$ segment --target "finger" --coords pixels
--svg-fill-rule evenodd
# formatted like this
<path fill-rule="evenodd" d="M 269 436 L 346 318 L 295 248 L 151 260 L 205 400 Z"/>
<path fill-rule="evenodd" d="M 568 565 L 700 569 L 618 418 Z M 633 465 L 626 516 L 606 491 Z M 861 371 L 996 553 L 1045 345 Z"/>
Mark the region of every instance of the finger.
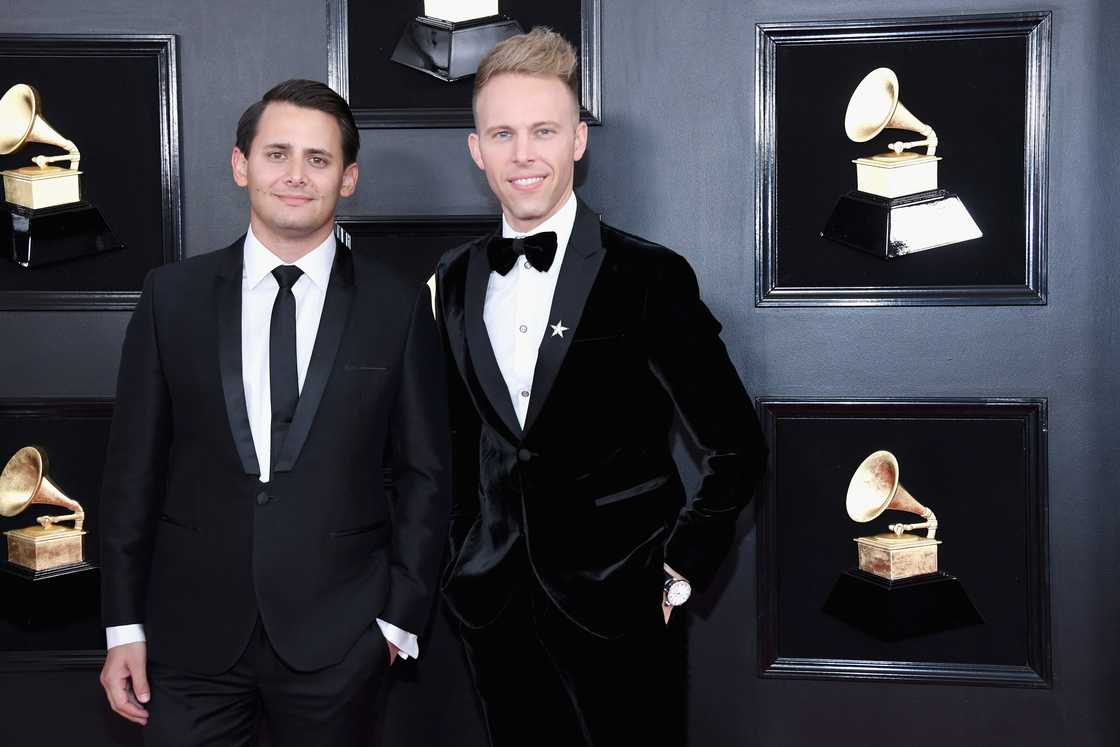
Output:
<path fill-rule="evenodd" d="M 131 678 L 131 689 L 139 703 L 147 703 L 150 699 L 150 689 L 146 672 L 146 667 L 142 664 L 136 664 L 134 663 L 129 665 L 129 671 Z"/>
<path fill-rule="evenodd" d="M 129 678 L 122 676 L 114 679 L 107 690 L 111 706 L 115 712 L 131 721 L 138 723 L 146 723 L 148 716 L 148 711 L 137 702 L 131 692 L 129 685 Z"/>

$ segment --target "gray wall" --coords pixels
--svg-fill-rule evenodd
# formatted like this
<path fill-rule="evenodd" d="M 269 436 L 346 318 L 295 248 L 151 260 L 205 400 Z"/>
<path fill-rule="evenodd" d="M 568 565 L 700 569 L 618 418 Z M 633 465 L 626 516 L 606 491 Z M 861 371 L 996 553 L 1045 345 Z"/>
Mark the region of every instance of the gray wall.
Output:
<path fill-rule="evenodd" d="M 703 0 L 603 0 L 603 127 L 593 129 L 582 194 L 612 224 L 676 248 L 693 262 L 707 301 L 725 325 L 724 337 L 753 395 L 912 396 L 1044 396 L 1050 398 L 1050 521 L 1054 675 L 1053 690 L 759 680 L 755 652 L 755 532 L 748 516 L 720 594 L 702 601 L 692 626 L 690 719 L 694 745 L 799 745 L 821 740 L 848 746 L 901 737 L 912 745 L 1114 744 L 1118 727 L 1120 515 L 1115 498 L 1120 415 L 1113 371 L 1120 362 L 1118 231 L 1120 164 L 1113 138 L 1120 115 L 1116 84 L 1120 76 L 1120 5 L 1113 0 L 1059 0 L 1048 5 L 1054 10 L 1050 140 L 1049 305 L 1037 308 L 757 309 L 753 306 L 754 24 L 758 22 L 1034 10 L 1040 6 L 983 0 L 966 4 L 915 0 Z M 5 32 L 160 32 L 180 35 L 183 168 L 187 254 L 198 254 L 224 245 L 247 225 L 245 201 L 228 176 L 233 127 L 242 108 L 278 79 L 326 76 L 326 14 L 322 3 L 299 0 L 244 2 L 8 0 L 0 3 Z M 467 158 L 464 131 L 365 130 L 359 193 L 341 210 L 349 214 L 485 213 L 495 209 L 484 183 Z M 0 396 L 111 395 L 126 313 L 0 313 Z M 38 701 L 77 706 L 78 715 L 51 726 L 88 744 L 132 741 L 101 711 L 93 675 L 38 674 L 4 686 L 3 718 L 20 718 Z M 883 359 L 883 339 L 897 341 L 898 355 Z"/>

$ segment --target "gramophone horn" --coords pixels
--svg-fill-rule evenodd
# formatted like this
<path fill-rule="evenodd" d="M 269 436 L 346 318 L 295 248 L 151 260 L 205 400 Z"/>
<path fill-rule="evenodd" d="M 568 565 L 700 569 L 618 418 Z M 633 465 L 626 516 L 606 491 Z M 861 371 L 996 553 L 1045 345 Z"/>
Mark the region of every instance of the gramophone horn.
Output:
<path fill-rule="evenodd" d="M 71 169 L 77 170 L 80 158 L 79 150 L 74 143 L 57 132 L 41 115 L 41 101 L 38 93 L 33 87 L 26 84 L 16 84 L 9 89 L 0 100 L 0 156 L 13 153 L 29 142 L 36 142 L 56 146 L 67 151 Z"/>
<path fill-rule="evenodd" d="M 899 466 L 896 458 L 890 451 L 881 450 L 873 453 L 863 460 L 851 478 L 846 497 L 846 508 L 851 519 L 862 523 L 871 521 L 888 509 L 903 511 L 920 515 L 929 522 L 928 537 L 934 537 L 937 524 L 932 511 L 921 504 L 901 485 Z"/>
<path fill-rule="evenodd" d="M 80 504 L 67 496 L 47 478 L 44 472 L 45 456 L 37 447 L 30 446 L 19 449 L 11 458 L 0 474 L 0 516 L 11 517 L 19 514 L 32 504 L 53 505 L 65 508 L 84 517 L 84 512 Z M 76 528 L 81 529 L 82 522 L 80 518 L 76 522 Z"/>
<path fill-rule="evenodd" d="M 885 129 L 899 129 L 917 132 L 931 140 L 927 145 L 927 155 L 934 155 L 937 143 L 933 129 L 912 114 L 900 100 L 900 86 L 896 75 L 891 69 L 883 67 L 874 70 L 863 78 L 850 98 L 845 116 L 845 132 L 850 139 L 856 142 L 865 142 L 873 138 Z"/>

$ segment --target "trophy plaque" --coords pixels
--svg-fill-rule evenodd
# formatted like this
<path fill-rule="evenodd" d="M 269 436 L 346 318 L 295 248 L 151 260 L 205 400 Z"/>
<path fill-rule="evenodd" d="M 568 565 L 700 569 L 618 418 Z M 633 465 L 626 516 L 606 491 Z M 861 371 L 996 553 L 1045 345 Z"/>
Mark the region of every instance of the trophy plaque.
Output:
<path fill-rule="evenodd" d="M 958 579 L 941 571 L 938 566 L 938 547 L 942 541 L 935 539 L 939 523 L 932 510 L 918 502 L 901 484 L 898 461 L 890 451 L 879 450 L 865 458 L 851 478 L 846 497 L 847 513 L 852 520 L 862 523 L 870 522 L 888 509 L 918 514 L 923 520 L 919 522 L 890 524 L 886 533 L 856 538 L 858 567 L 841 575 L 824 605 L 824 611 L 882 640 L 895 640 L 933 633 L 983 622 Z M 914 529 L 926 529 L 926 536 L 911 534 Z"/>
<path fill-rule="evenodd" d="M 865 76 L 851 97 L 845 115 L 845 133 L 854 142 L 868 142 L 886 129 L 900 129 L 920 133 L 922 140 L 890 142 L 887 152 L 855 159 L 857 188 L 840 198 L 821 235 L 825 238 L 888 260 L 901 256 L 978 238 L 983 234 L 958 196 L 938 186 L 938 162 L 941 158 L 935 155 L 939 140 L 933 128 L 916 117 L 900 102 L 898 77 L 890 68 L 878 68 Z M 926 154 L 909 151 L 925 145 Z"/>
<path fill-rule="evenodd" d="M 30 142 L 58 146 L 67 152 L 63 155 L 49 156 L 38 155 L 31 159 L 34 165 L 2 171 L 6 214 L 0 216 L 0 240 L 8 238 L 11 259 L 22 267 L 30 268 L 121 248 L 123 244 L 116 239 L 97 207 L 81 199 L 80 151 L 74 143 L 57 132 L 42 116 L 42 102 L 37 89 L 25 84 L 15 84 L 0 99 L 0 155 L 14 154 Z M 62 168 L 51 164 L 65 160 L 69 161 L 69 168 Z"/>
<path fill-rule="evenodd" d="M 67 496 L 46 476 L 46 456 L 37 446 L 23 447 L 13 455 L 0 474 L 0 516 L 14 517 L 33 504 L 60 506 L 72 513 L 63 516 L 46 515 L 38 517 L 34 526 L 6 531 L 8 563 L 35 574 L 84 563 L 83 544 L 85 514 L 80 504 Z M 73 527 L 61 525 L 65 521 L 74 521 Z"/>
<path fill-rule="evenodd" d="M 482 57 L 500 42 L 524 31 L 516 21 L 499 14 L 498 0 L 424 0 L 424 15 L 416 18 L 407 25 L 391 57 L 392 61 L 428 74 L 447 82 L 455 81 L 474 74 Z"/>

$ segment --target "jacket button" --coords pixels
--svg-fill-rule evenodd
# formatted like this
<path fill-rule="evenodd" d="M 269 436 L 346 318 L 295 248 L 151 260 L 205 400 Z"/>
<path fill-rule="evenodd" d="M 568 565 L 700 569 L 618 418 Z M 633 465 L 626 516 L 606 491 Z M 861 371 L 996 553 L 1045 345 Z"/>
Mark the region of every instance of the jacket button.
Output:
<path fill-rule="evenodd" d="M 269 502 L 270 499 L 267 491 L 261 491 L 256 497 L 257 504 L 262 506 Z"/>
<path fill-rule="evenodd" d="M 533 455 L 528 449 L 523 448 L 518 450 L 518 460 L 523 463 L 527 463 L 531 460 Z"/>

